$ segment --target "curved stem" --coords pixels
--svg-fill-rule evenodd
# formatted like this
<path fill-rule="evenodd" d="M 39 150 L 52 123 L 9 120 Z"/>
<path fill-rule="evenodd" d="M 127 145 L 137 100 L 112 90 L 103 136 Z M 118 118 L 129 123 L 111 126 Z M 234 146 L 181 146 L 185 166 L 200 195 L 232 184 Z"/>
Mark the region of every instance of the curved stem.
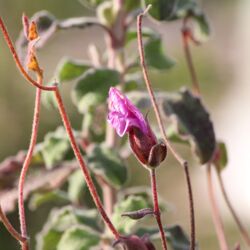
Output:
<path fill-rule="evenodd" d="M 159 229 L 161 235 L 162 247 L 165 250 L 167 250 L 167 243 L 165 233 L 162 224 L 160 210 L 158 200 L 157 185 L 155 169 L 150 169 L 151 185 L 153 198 L 154 208 L 154 213 Z"/>
<path fill-rule="evenodd" d="M 41 89 L 37 88 L 36 93 L 35 104 L 33 120 L 31 137 L 30 142 L 29 148 L 25 159 L 22 168 L 19 179 L 18 196 L 18 202 L 19 216 L 21 232 L 22 237 L 27 238 L 27 230 L 25 214 L 24 201 L 24 188 L 25 180 L 30 164 L 35 146 L 36 145 L 38 129 L 39 124 L 40 112 L 41 95 L 42 91 Z M 42 84 L 42 75 L 38 76 L 38 82 L 41 86 Z M 26 247 L 22 249 L 29 249 L 27 245 Z"/>
<path fill-rule="evenodd" d="M 192 191 L 190 175 L 189 176 L 188 162 L 181 157 L 176 151 L 169 141 L 167 137 L 165 128 L 163 124 L 163 120 L 161 116 L 159 108 L 157 104 L 156 100 L 152 87 L 148 74 L 146 66 L 142 37 L 142 19 L 143 17 L 147 12 L 150 6 L 150 4 L 147 9 L 137 17 L 137 30 L 138 42 L 138 46 L 143 74 L 146 86 L 152 103 L 153 107 L 157 120 L 158 125 L 159 127 L 165 143 L 175 158 L 180 164 L 184 169 L 186 177 L 188 191 L 189 199 L 190 214 L 191 240 L 190 249 L 193 250 L 195 249 L 195 217 L 194 210 L 193 193 Z"/>
<path fill-rule="evenodd" d="M 243 238 L 246 242 L 249 247 L 250 245 L 250 237 L 246 229 L 240 220 L 229 199 L 229 198 L 225 189 L 224 183 L 220 172 L 218 171 L 216 171 L 219 183 L 220 188 L 222 192 L 224 199 L 235 221 L 238 227 Z"/>
<path fill-rule="evenodd" d="M 229 250 L 228 244 L 226 240 L 223 224 L 222 220 L 221 219 L 217 203 L 216 202 L 213 188 L 211 172 L 211 165 L 209 162 L 207 165 L 207 176 L 208 192 L 211 205 L 213 222 L 214 222 L 216 232 L 218 240 L 219 240 L 220 248 L 222 250 Z"/>
<path fill-rule="evenodd" d="M 185 164 L 184 167 L 185 175 L 186 179 L 186 183 L 188 191 L 189 203 L 190 223 L 190 237 L 191 235 L 190 249 L 193 250 L 195 249 L 195 241 L 196 236 L 195 227 L 195 216 L 194 207 L 193 194 L 192 189 L 191 180 L 189 172 L 189 169 L 187 164 Z"/>
<path fill-rule="evenodd" d="M 199 97 L 200 93 L 201 95 L 200 88 L 196 72 L 194 66 L 190 49 L 189 45 L 190 31 L 188 28 L 184 27 L 182 30 L 182 37 L 184 50 L 187 63 L 188 68 L 190 73 L 192 84 L 194 94 L 198 95 Z"/>
<path fill-rule="evenodd" d="M 2 209 L 1 204 L 0 207 L 0 218 L 2 222 L 8 231 L 15 239 L 21 243 L 24 243 L 27 239 L 22 237 L 22 235 L 21 234 L 17 232 L 8 219 Z"/>
<path fill-rule="evenodd" d="M 115 239 L 119 239 L 120 235 L 110 220 L 108 216 L 103 207 L 103 206 L 96 189 L 92 180 L 90 174 L 86 165 L 82 157 L 81 153 L 74 137 L 71 125 L 68 117 L 62 100 L 61 95 L 58 89 L 56 89 L 54 93 L 56 98 L 60 114 L 67 133 L 69 137 L 72 148 L 81 168 L 91 195 L 104 221 L 109 228 L 113 235 L 114 235 Z"/>
<path fill-rule="evenodd" d="M 39 87 L 37 88 L 49 91 L 54 91 L 56 88 L 56 86 L 43 86 L 31 78 L 22 65 L 22 64 L 18 56 L 7 30 L 1 17 L 0 18 L 0 28 L 2 32 L 6 42 L 11 52 L 15 62 L 18 68 L 25 79 L 34 86 Z"/>

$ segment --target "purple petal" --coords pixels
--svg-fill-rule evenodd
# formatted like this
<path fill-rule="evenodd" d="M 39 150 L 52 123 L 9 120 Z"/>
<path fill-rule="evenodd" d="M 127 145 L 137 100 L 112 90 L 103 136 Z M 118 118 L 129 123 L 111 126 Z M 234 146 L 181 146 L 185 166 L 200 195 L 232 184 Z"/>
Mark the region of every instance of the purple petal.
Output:
<path fill-rule="evenodd" d="M 116 130 L 119 136 L 123 136 L 125 133 L 129 131 L 131 127 L 137 127 L 143 131 L 146 134 L 148 130 L 148 126 L 146 121 L 145 120 L 143 115 L 138 108 L 131 103 L 129 99 L 125 96 L 117 89 L 113 87 L 111 87 L 109 93 L 109 111 L 108 120 L 110 123 Z"/>

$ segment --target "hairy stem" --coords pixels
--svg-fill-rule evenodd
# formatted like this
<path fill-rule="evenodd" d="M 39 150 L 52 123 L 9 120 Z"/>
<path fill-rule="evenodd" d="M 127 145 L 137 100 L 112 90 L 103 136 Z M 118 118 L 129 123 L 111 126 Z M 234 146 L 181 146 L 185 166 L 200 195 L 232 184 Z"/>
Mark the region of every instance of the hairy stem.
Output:
<path fill-rule="evenodd" d="M 211 170 L 211 165 L 209 162 L 207 165 L 207 176 L 208 192 L 211 206 L 212 212 L 212 216 L 215 227 L 216 232 L 220 247 L 221 250 L 229 250 L 228 244 L 226 240 L 225 233 L 222 220 L 221 219 L 217 203 L 216 204 L 215 196 L 213 188 Z"/>
<path fill-rule="evenodd" d="M 104 209 L 101 201 L 96 189 L 89 172 L 87 167 L 83 159 L 79 148 L 74 137 L 71 125 L 68 117 L 62 100 L 61 95 L 58 89 L 56 89 L 54 93 L 56 98 L 60 114 L 64 125 L 69 137 L 72 148 L 76 157 L 78 161 L 85 178 L 85 180 L 90 191 L 92 197 L 98 210 L 100 213 L 104 221 L 116 239 L 120 239 L 120 235 L 110 220 L 107 214 Z"/>
<path fill-rule="evenodd" d="M 158 199 L 157 186 L 156 176 L 155 169 L 150 169 L 151 185 L 153 198 L 154 208 L 154 213 L 159 229 L 161 235 L 162 247 L 165 250 L 167 250 L 167 243 L 165 233 L 162 225 L 161 216 Z"/>
<path fill-rule="evenodd" d="M 177 152 L 174 148 L 169 141 L 167 137 L 165 128 L 163 124 L 163 120 L 161 116 L 159 108 L 157 104 L 156 100 L 152 87 L 148 74 L 145 60 L 143 44 L 142 35 L 142 19 L 143 17 L 147 12 L 150 6 L 149 4 L 149 6 L 145 11 L 145 12 L 138 15 L 137 20 L 137 30 L 138 42 L 138 46 L 143 74 L 146 86 L 152 103 L 153 107 L 157 120 L 159 128 L 163 137 L 165 143 L 173 155 L 180 164 L 184 169 L 186 177 L 188 192 L 189 197 L 190 217 L 190 224 L 191 240 L 190 249 L 193 250 L 195 249 L 195 219 L 194 208 L 193 195 L 190 176 L 189 173 L 189 169 L 187 161 L 182 158 Z"/>
<path fill-rule="evenodd" d="M 36 144 L 38 131 L 40 115 L 40 110 L 41 98 L 42 90 L 38 88 L 37 88 L 36 92 L 35 103 L 33 120 L 31 137 L 28 151 L 22 167 L 21 174 L 20 172 L 18 191 L 19 192 L 18 197 L 18 202 L 19 216 L 21 233 L 22 237 L 27 238 L 27 228 L 25 215 L 24 200 L 24 186 L 26 177 L 30 164 L 35 146 Z M 43 80 L 42 75 L 38 75 L 38 82 L 41 86 Z M 26 246 L 26 241 L 22 249 L 28 249 L 28 246 Z"/>
<path fill-rule="evenodd" d="M 196 72 L 194 66 L 190 49 L 189 44 L 190 34 L 190 30 L 184 26 L 182 30 L 182 34 L 183 46 L 187 63 L 188 68 L 189 70 L 192 83 L 192 86 L 194 94 L 198 95 L 199 97 L 200 93 L 200 88 Z"/>
<path fill-rule="evenodd" d="M 233 207 L 230 201 L 226 191 L 222 177 L 220 172 L 218 171 L 216 171 L 219 183 L 220 188 L 222 192 L 224 199 L 235 221 L 238 227 L 243 238 L 247 244 L 249 247 L 250 245 L 250 237 L 246 229 L 240 220 L 239 217 Z"/>
<path fill-rule="evenodd" d="M 1 204 L 0 207 L 0 218 L 2 222 L 10 234 L 18 241 L 22 244 L 27 241 L 27 239 L 22 237 L 22 235 L 21 234 L 17 232 L 8 219 L 2 209 Z"/>

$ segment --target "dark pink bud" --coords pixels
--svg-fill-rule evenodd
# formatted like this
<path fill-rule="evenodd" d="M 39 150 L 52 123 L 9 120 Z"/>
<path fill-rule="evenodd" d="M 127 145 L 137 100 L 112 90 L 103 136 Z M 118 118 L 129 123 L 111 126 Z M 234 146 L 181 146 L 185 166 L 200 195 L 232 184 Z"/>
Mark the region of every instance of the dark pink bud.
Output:
<path fill-rule="evenodd" d="M 165 144 L 161 143 L 158 144 L 157 139 L 150 127 L 148 122 L 138 108 L 131 103 L 130 100 L 117 89 L 112 87 L 109 92 L 109 109 L 108 120 L 111 125 L 115 128 L 118 135 L 122 137 L 125 133 L 129 133 L 129 139 L 130 145 L 134 153 L 140 162 L 145 165 L 153 167 L 157 166 L 165 159 L 167 151 Z"/>

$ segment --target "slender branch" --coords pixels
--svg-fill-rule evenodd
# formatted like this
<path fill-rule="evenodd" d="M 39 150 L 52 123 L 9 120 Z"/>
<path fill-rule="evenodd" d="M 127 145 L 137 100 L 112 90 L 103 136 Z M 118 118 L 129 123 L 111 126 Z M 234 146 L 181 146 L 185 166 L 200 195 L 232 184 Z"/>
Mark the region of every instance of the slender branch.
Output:
<path fill-rule="evenodd" d="M 2 209 L 1 204 L 0 206 L 0 218 L 2 222 L 10 234 L 18 241 L 22 243 L 23 243 L 28 240 L 27 239 L 22 237 L 22 235 L 21 234 L 17 232 L 8 219 Z"/>
<path fill-rule="evenodd" d="M 160 211 L 158 199 L 157 186 L 156 176 L 155 169 L 150 169 L 151 185 L 153 198 L 154 208 L 154 212 L 155 216 L 159 229 L 161 235 L 162 247 L 165 250 L 167 250 L 167 243 L 165 233 L 162 224 Z"/>
<path fill-rule="evenodd" d="M 108 216 L 103 207 L 103 206 L 96 189 L 92 180 L 90 174 L 86 165 L 83 159 L 79 148 L 74 137 L 71 125 L 68 117 L 62 100 L 61 95 L 58 89 L 56 89 L 54 93 L 56 98 L 60 114 L 64 125 L 69 137 L 72 148 L 76 157 L 78 161 L 85 178 L 85 180 L 89 189 L 93 199 L 104 221 L 109 228 L 113 235 L 114 235 L 115 239 L 119 239 L 120 235 L 110 220 Z"/>
<path fill-rule="evenodd" d="M 146 10 L 137 17 L 137 27 L 138 45 L 141 65 L 146 86 L 150 97 L 160 130 L 163 137 L 165 143 L 173 155 L 180 164 L 184 169 L 186 177 L 188 192 L 189 197 L 190 217 L 190 224 L 191 240 L 190 249 L 193 250 L 195 249 L 195 217 L 194 210 L 193 195 L 190 177 L 189 172 L 188 162 L 181 157 L 176 151 L 169 141 L 167 137 L 166 131 L 164 126 L 163 124 L 163 120 L 161 116 L 159 108 L 157 104 L 156 100 L 152 87 L 148 74 L 145 60 L 143 44 L 142 35 L 142 19 L 143 17 L 147 12 L 150 7 L 150 5 L 149 5 Z"/>
<path fill-rule="evenodd" d="M 221 250 L 229 250 L 228 243 L 227 243 L 224 229 L 222 220 L 221 219 L 217 203 L 216 204 L 215 196 L 212 183 L 211 169 L 211 165 L 209 162 L 207 165 L 207 176 L 208 192 L 211 206 L 212 212 L 212 216 L 216 231 L 217 237 L 219 241 L 220 247 Z"/>
<path fill-rule="evenodd" d="M 35 103 L 34 113 L 32 126 L 32 130 L 30 142 L 28 151 L 25 159 L 23 164 L 19 179 L 19 182 L 18 193 L 19 191 L 18 200 L 19 216 L 21 232 L 22 237 L 27 238 L 27 228 L 25 215 L 24 200 L 24 186 L 27 173 L 31 162 L 34 149 L 36 144 L 38 131 L 40 115 L 41 98 L 42 90 L 38 88 L 37 88 L 36 92 Z M 38 82 L 41 86 L 42 84 L 43 79 L 42 75 L 38 75 Z M 23 250 L 24 249 L 28 249 L 28 246 L 24 246 Z"/>
<path fill-rule="evenodd" d="M 56 86 L 43 86 L 38 83 L 30 77 L 26 70 L 24 68 L 20 60 L 9 35 L 7 30 L 1 17 L 0 18 L 0 28 L 2 32 L 6 42 L 11 52 L 15 62 L 18 68 L 23 76 L 28 82 L 34 86 L 39 87 L 37 88 L 45 90 L 49 91 L 52 91 L 56 89 Z"/>
<path fill-rule="evenodd" d="M 187 65 L 189 70 L 192 83 L 193 93 L 199 96 L 201 94 L 200 89 L 199 83 L 196 72 L 194 66 L 190 49 L 189 45 L 190 33 L 190 29 L 186 27 L 185 26 L 185 20 L 184 22 L 184 26 L 182 30 L 182 36 L 183 46 L 187 63 Z"/>
<path fill-rule="evenodd" d="M 245 240 L 248 246 L 250 246 L 250 237 L 246 229 L 240 220 L 239 217 L 233 207 L 230 201 L 225 188 L 223 180 L 221 174 L 217 169 L 216 171 L 220 187 L 221 190 L 225 201 L 236 223 L 244 240 Z"/>

